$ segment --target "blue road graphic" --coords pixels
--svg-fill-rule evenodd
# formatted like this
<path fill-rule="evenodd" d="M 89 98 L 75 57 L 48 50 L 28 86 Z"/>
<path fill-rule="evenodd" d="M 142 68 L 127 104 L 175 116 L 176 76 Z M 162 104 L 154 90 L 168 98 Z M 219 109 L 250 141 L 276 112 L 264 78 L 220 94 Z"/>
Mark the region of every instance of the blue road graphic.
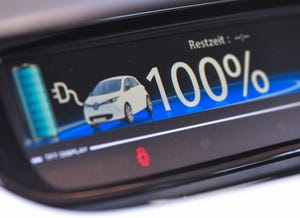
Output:
<path fill-rule="evenodd" d="M 217 102 L 213 100 L 207 95 L 205 91 L 201 91 L 201 98 L 200 103 L 196 106 L 191 108 L 186 106 L 175 96 L 169 97 L 168 99 L 171 107 L 171 111 L 166 111 L 161 100 L 157 100 L 153 101 L 153 110 L 151 114 L 144 110 L 134 115 L 134 123 L 129 124 L 122 120 L 114 121 L 106 123 L 100 124 L 98 131 L 94 129 L 87 124 L 84 119 L 66 125 L 59 128 L 58 138 L 49 140 L 44 140 L 37 143 L 33 142 L 28 143 L 26 147 L 35 147 L 53 143 L 77 138 L 108 131 L 122 128 L 132 126 L 173 118 L 190 114 L 200 113 L 204 111 L 211 110 L 218 108 L 229 106 L 262 99 L 292 94 L 295 93 L 300 92 L 300 73 L 295 73 L 291 74 L 287 74 L 270 78 L 270 90 L 265 94 L 260 93 L 249 83 L 247 98 L 243 97 L 243 84 L 241 83 L 230 84 L 228 88 L 228 96 L 223 102 Z M 186 93 L 185 95 L 186 99 L 193 100 L 194 98 L 194 93 Z M 217 95 L 221 93 L 220 87 L 213 88 L 213 92 Z"/>

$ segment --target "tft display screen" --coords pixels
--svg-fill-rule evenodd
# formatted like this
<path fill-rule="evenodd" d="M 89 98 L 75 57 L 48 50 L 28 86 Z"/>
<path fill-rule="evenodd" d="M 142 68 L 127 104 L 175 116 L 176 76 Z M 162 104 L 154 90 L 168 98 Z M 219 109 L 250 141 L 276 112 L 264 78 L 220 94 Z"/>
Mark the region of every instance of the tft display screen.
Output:
<path fill-rule="evenodd" d="M 21 56 L 9 58 L 4 62 L 11 81 L 23 131 L 21 135 L 24 148 L 32 164 L 48 183 L 64 190 L 111 184 L 155 174 L 251 150 L 297 138 L 300 132 L 298 124 L 299 118 L 295 114 L 299 113 L 300 79 L 300 31 L 296 28 L 300 22 L 300 16 L 287 16 L 268 20 L 261 19 L 228 25 L 219 25 L 217 21 L 214 27 L 204 27 L 199 23 L 176 27 L 170 27 L 160 31 L 151 30 L 115 38 L 96 39 L 91 43 L 75 43 L 67 48 L 61 49 L 46 46 L 42 51 L 23 51 Z"/>

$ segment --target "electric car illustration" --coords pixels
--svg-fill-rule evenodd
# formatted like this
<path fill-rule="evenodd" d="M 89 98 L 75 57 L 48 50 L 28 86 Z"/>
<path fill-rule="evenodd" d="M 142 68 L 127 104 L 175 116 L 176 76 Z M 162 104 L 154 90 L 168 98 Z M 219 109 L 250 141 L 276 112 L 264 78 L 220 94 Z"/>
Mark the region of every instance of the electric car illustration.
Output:
<path fill-rule="evenodd" d="M 128 123 L 132 123 L 134 120 L 134 114 L 135 114 L 145 109 L 150 113 L 152 112 L 152 103 L 149 95 L 145 88 L 135 77 L 131 76 L 118 76 L 103 80 L 98 83 L 85 101 L 84 106 L 84 116 L 87 123 L 92 127 L 97 128 L 100 123 L 123 119 Z"/>

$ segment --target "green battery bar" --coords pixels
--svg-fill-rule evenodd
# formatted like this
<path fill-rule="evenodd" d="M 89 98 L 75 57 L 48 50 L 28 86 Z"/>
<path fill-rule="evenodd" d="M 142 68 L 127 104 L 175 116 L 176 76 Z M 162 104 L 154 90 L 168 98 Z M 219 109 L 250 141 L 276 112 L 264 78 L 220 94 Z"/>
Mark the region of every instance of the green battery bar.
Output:
<path fill-rule="evenodd" d="M 56 122 L 49 98 L 47 92 L 42 76 L 41 72 L 38 66 L 31 64 L 23 64 L 22 66 L 13 68 L 13 77 L 22 106 L 30 132 L 31 136 L 34 141 L 39 141 L 43 139 L 57 136 L 58 130 Z"/>

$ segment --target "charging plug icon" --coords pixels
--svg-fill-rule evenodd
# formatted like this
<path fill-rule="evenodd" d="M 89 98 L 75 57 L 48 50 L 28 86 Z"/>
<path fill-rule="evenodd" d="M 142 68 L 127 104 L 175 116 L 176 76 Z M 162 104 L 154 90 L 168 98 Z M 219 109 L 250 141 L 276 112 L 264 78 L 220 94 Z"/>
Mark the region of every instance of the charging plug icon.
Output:
<path fill-rule="evenodd" d="M 56 82 L 52 85 L 54 85 L 53 89 L 51 91 L 53 94 L 53 98 L 57 100 L 60 104 L 64 104 L 70 102 L 72 99 L 73 98 L 75 102 L 78 106 L 83 106 L 83 102 L 80 101 L 77 94 L 74 90 L 68 88 L 68 86 L 63 82 Z"/>

